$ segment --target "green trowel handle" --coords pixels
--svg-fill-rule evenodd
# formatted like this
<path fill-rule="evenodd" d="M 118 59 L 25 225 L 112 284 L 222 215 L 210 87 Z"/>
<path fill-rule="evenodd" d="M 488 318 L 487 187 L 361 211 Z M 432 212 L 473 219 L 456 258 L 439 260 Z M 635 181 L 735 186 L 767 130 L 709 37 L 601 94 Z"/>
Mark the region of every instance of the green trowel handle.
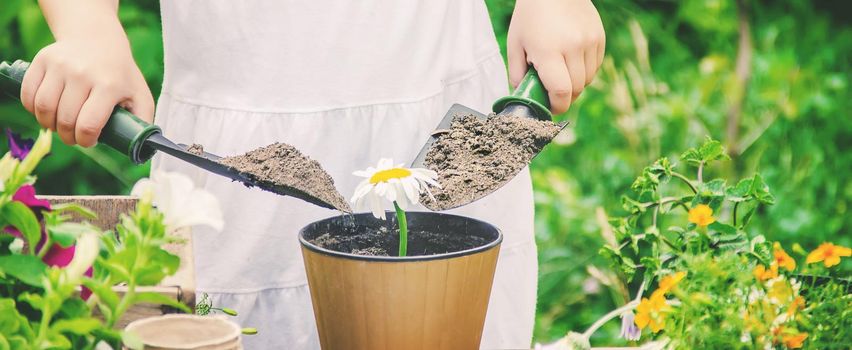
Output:
<path fill-rule="evenodd" d="M 520 104 L 528 107 L 536 118 L 543 120 L 552 120 L 552 115 L 549 109 L 550 105 L 547 92 L 538 76 L 537 72 L 534 67 L 529 66 L 526 74 L 512 94 L 498 99 L 493 105 L 493 112 L 500 113 L 507 107 L 512 104 Z"/>
<path fill-rule="evenodd" d="M 143 163 L 152 157 L 154 152 L 143 144 L 153 134 L 162 131 L 158 126 L 147 123 L 123 108 L 116 106 L 101 133 L 99 141 L 125 154 L 133 161 L 138 164 Z M 0 62 L 0 88 L 3 94 L 15 98 L 20 96 L 21 83 L 29 63 L 18 60 L 11 64 Z"/>

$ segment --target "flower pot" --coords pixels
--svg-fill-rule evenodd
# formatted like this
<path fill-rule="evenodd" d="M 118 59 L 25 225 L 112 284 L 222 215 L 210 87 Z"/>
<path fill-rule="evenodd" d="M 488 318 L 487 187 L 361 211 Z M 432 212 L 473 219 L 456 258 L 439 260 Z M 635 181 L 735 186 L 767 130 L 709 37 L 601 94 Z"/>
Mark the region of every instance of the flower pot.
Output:
<path fill-rule="evenodd" d="M 439 232 L 483 237 L 487 243 L 472 249 L 433 255 L 399 257 L 358 255 L 338 252 L 319 247 L 309 241 L 325 233 L 345 232 L 341 227 L 354 225 L 376 228 L 389 225 L 386 221 L 375 219 L 369 214 L 358 214 L 353 217 L 334 217 L 312 223 L 300 231 L 300 240 L 322 349 L 478 349 L 487 310 L 502 235 L 496 227 L 481 221 L 459 216 L 427 212 L 408 212 L 408 225 L 410 232 L 419 231 Z M 397 222 L 391 221 L 394 228 Z"/>
<path fill-rule="evenodd" d="M 203 316 L 180 314 L 173 314 L 142 319 L 130 323 L 125 330 L 136 335 L 140 339 L 146 350 L 243 350 L 240 339 L 241 329 L 237 324 L 219 316 Z"/>

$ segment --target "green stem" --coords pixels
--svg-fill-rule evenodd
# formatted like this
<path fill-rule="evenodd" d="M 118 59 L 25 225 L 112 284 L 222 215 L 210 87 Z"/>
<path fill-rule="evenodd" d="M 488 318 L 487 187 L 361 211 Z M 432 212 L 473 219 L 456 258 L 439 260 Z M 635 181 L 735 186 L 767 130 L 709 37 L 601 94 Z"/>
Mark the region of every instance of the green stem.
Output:
<path fill-rule="evenodd" d="M 672 176 L 673 176 L 681 180 L 686 184 L 689 186 L 692 191 L 692 192 L 697 194 L 697 190 L 688 178 L 681 174 L 676 172 L 672 172 Z"/>
<path fill-rule="evenodd" d="M 610 312 L 599 319 L 588 329 L 581 335 L 587 339 L 596 331 L 607 322 L 613 318 L 620 315 L 629 310 L 636 308 L 636 307 L 640 303 L 636 300 L 634 300 L 629 303 L 621 307 Z"/>
<path fill-rule="evenodd" d="M 51 240 L 49 235 L 46 235 L 44 244 L 39 251 L 37 255 L 39 258 L 43 258 L 49 250 L 52 245 L 52 240 Z"/>
<path fill-rule="evenodd" d="M 41 348 L 45 345 L 43 343 L 46 341 L 52 316 L 53 316 L 53 309 L 52 311 L 49 302 L 45 302 L 42 310 L 42 315 L 39 326 L 38 334 L 35 340 L 35 348 Z M 45 296 L 50 296 L 54 291 L 53 286 L 49 284 L 50 282 L 45 279 Z"/>
<path fill-rule="evenodd" d="M 111 329 L 117 323 L 125 312 L 132 306 L 132 302 L 135 297 L 135 290 L 136 284 L 133 278 L 131 278 L 127 285 L 127 290 L 120 301 L 115 310 L 111 318 L 108 323 L 108 325 Z"/>
<path fill-rule="evenodd" d="M 405 212 L 400 208 L 397 202 L 393 202 L 395 209 L 399 227 L 399 234 L 400 238 L 399 247 L 399 252 L 398 256 L 402 257 L 407 255 L 407 240 L 408 236 L 407 221 Z"/>
<path fill-rule="evenodd" d="M 733 219 L 733 226 L 736 227 L 737 227 L 737 212 L 738 206 L 740 202 L 736 202 L 734 205 L 733 210 L 733 215 L 732 213 Z"/>

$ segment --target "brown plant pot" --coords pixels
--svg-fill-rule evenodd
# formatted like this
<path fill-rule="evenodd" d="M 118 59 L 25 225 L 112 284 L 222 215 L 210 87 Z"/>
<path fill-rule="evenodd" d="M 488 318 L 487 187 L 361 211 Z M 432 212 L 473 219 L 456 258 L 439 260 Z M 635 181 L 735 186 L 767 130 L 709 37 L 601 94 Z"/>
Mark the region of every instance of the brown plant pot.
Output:
<path fill-rule="evenodd" d="M 226 319 L 222 316 L 202 316 L 182 314 L 172 314 L 141 319 L 130 323 L 125 330 L 136 335 L 144 345 L 144 350 L 242 350 L 240 334 L 241 330 L 237 324 Z"/>
<path fill-rule="evenodd" d="M 452 233 L 460 235 L 474 235 L 486 238 L 487 244 L 471 249 L 435 255 L 401 257 L 356 255 L 329 250 L 310 243 L 311 239 L 328 232 L 343 232 L 344 217 L 334 217 L 312 223 L 300 231 L 300 240 L 322 349 L 478 349 L 480 342 L 502 236 L 497 228 L 485 222 L 459 216 L 427 212 L 408 212 L 408 230 Z M 386 221 L 374 219 L 371 214 L 355 214 L 354 225 L 376 228 L 389 225 Z"/>

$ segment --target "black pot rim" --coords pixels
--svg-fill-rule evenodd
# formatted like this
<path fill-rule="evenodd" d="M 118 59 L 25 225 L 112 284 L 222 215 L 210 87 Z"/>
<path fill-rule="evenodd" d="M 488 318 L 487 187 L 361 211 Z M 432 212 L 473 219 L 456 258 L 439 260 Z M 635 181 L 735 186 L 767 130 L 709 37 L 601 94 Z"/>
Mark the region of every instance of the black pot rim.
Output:
<path fill-rule="evenodd" d="M 473 222 L 483 224 L 493 228 L 497 234 L 497 238 L 490 242 L 482 246 L 460 251 L 440 254 L 417 256 L 407 256 L 403 257 L 393 256 L 370 256 L 347 253 L 332 250 L 320 247 L 306 240 L 304 236 L 306 229 L 312 225 L 319 222 L 338 218 L 341 216 L 337 215 L 312 222 L 299 230 L 299 241 L 302 247 L 314 252 L 330 256 L 353 260 L 357 260 L 379 262 L 393 262 L 398 263 L 448 259 L 465 256 L 487 251 L 502 244 L 503 236 L 502 231 L 497 227 L 484 221 L 464 216 L 444 213 L 420 211 L 416 212 L 412 211 L 407 213 L 414 213 L 444 217 L 452 217 L 459 218 Z M 373 215 L 365 211 L 364 213 L 354 213 L 351 215 Z M 386 214 L 395 215 L 396 212 L 386 211 Z"/>

